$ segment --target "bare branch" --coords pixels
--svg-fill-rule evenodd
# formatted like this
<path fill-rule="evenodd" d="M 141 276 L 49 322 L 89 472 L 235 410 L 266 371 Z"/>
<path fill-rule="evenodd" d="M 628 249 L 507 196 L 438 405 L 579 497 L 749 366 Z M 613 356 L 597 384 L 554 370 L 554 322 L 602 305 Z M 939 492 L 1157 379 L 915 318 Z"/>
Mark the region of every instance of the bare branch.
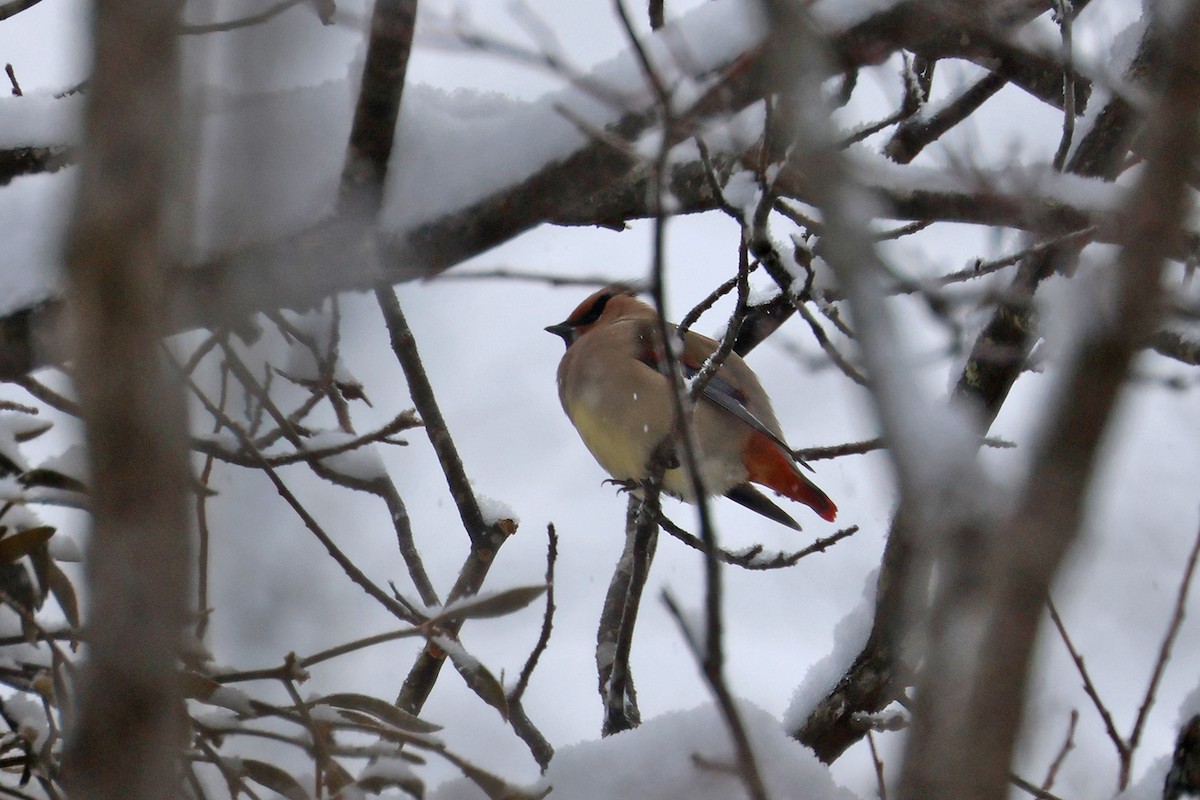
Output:
<path fill-rule="evenodd" d="M 1145 695 L 1137 713 L 1136 719 L 1128 740 L 1130 755 L 1137 749 L 1151 708 L 1165 669 L 1170 659 L 1172 648 L 1181 628 L 1186 610 L 1187 600 L 1198 559 L 1200 559 L 1200 531 L 1189 554 L 1168 628 L 1164 636 Z M 1123 764 L 1118 787 L 1123 790 L 1127 787 L 1130 774 L 1130 764 Z"/>
<path fill-rule="evenodd" d="M 1113 718 L 1100 696 L 1086 668 L 1083 657 L 1076 650 L 1052 601 L 1047 600 L 1047 607 L 1050 617 L 1059 633 L 1082 679 L 1085 692 L 1094 705 L 1104 722 L 1106 733 L 1116 748 L 1121 763 L 1124 764 L 1129 760 L 1130 754 L 1129 746 L 1124 739 L 1117 731 Z"/>
<path fill-rule="evenodd" d="M 293 7 L 301 4 L 304 0 L 281 0 L 261 12 L 234 20 L 205 24 L 183 24 L 179 26 L 179 33 L 185 35 L 197 35 L 229 31 L 261 24 L 269 20 Z"/>

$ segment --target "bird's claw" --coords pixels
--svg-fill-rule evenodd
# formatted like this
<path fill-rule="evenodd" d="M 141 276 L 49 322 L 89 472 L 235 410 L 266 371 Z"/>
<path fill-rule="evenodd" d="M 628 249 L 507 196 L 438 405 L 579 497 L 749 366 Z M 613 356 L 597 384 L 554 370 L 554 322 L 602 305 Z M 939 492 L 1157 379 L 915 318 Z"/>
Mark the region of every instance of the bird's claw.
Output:
<path fill-rule="evenodd" d="M 636 481 L 632 480 L 621 480 L 609 478 L 602 481 L 602 485 L 611 485 L 616 486 L 618 495 L 621 494 L 631 492 L 639 488 L 640 484 Z"/>

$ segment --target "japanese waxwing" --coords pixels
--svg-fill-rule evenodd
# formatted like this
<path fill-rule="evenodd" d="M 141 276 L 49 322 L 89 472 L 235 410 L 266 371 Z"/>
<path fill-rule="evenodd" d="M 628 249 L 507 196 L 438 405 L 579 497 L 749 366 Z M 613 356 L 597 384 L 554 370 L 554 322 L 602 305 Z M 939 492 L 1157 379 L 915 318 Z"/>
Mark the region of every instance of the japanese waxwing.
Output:
<path fill-rule="evenodd" d="M 676 431 L 669 379 L 659 370 L 664 358 L 656 328 L 656 311 L 624 286 L 611 286 L 589 296 L 561 323 L 545 328 L 563 339 L 567 347 L 556 374 L 561 405 L 595 459 L 616 481 L 640 481 L 650 476 L 649 462 L 661 441 Z M 750 484 L 757 483 L 810 507 L 824 520 L 834 521 L 837 511 L 835 504 L 799 471 L 766 395 L 754 373 L 739 356 L 731 353 L 703 390 L 693 416 L 698 465 L 706 493 L 725 496 L 769 518 L 799 530 L 797 522 Z M 685 376 L 696 375 L 718 342 L 688 330 L 678 360 Z M 676 497 L 694 503 L 694 493 L 679 454 L 664 472 L 663 490 Z"/>

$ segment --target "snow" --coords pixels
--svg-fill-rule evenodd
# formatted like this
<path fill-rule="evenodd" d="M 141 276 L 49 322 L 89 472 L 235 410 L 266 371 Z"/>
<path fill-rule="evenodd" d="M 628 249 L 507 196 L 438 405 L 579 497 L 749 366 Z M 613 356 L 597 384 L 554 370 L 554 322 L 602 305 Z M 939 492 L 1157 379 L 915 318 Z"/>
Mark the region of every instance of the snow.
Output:
<path fill-rule="evenodd" d="M 227 710 L 193 712 L 191 716 L 202 725 L 217 731 L 235 731 L 243 727 L 243 722 L 237 713 Z"/>
<path fill-rule="evenodd" d="M 392 757 L 381 757 L 374 760 L 360 772 L 357 780 L 362 783 L 378 781 L 386 785 L 399 785 L 413 781 L 419 780 L 414 772 L 410 763 L 402 758 Z"/>
<path fill-rule="evenodd" d="M 761 196 L 761 189 L 756 175 L 751 170 L 741 170 L 733 173 L 722 188 L 722 194 L 726 202 L 735 208 L 740 209 L 742 213 L 744 221 L 747 225 L 752 218 Z"/>
<path fill-rule="evenodd" d="M 1165 779 L 1171 764 L 1171 756 L 1161 756 L 1153 761 L 1145 770 L 1139 779 L 1134 781 L 1132 785 L 1125 791 L 1117 794 L 1114 800 L 1162 800 Z M 1196 795 L 1184 795 L 1182 800 L 1188 800 Z"/>
<path fill-rule="evenodd" d="M 73 444 L 61 453 L 46 459 L 38 465 L 38 469 L 49 470 L 64 475 L 86 485 L 89 481 L 89 467 L 86 447 L 81 444 Z"/>
<path fill-rule="evenodd" d="M 769 304 L 780 296 L 781 292 L 777 284 L 773 283 L 766 284 L 752 284 L 747 300 L 747 305 L 751 308 Z"/>
<path fill-rule="evenodd" d="M 482 669 L 482 665 L 477 658 L 468 653 L 459 641 L 444 635 L 431 636 L 429 641 L 448 654 L 458 668 L 464 672 L 477 673 Z"/>
<path fill-rule="evenodd" d="M 740 779 L 723 768 L 736 762 L 725 723 L 714 706 L 708 705 L 662 715 L 633 730 L 559 749 L 543 779 L 533 790 L 553 789 L 551 796 L 583 800 L 611 800 L 615 798 L 637 798 L 641 800 L 724 800 L 745 795 Z M 741 702 L 739 711 L 751 742 L 769 797 L 795 797 L 799 786 L 805 800 L 853 800 L 857 796 L 834 783 L 827 770 L 811 752 L 786 736 L 776 720 L 760 708 Z M 445 784 L 431 794 L 430 800 L 482 800 L 486 795 L 465 778 Z M 708 766 L 696 764 L 694 758 L 703 759 Z"/>
<path fill-rule="evenodd" d="M 241 439 L 234 433 L 226 428 L 221 428 L 223 429 L 215 433 L 209 432 L 194 433 L 195 438 L 217 445 L 223 450 L 230 453 L 236 452 L 240 449 L 241 443 Z"/>
<path fill-rule="evenodd" d="M 368 443 L 350 450 L 321 458 L 322 463 L 341 474 L 357 480 L 370 481 L 386 476 L 387 472 L 376 444 Z M 356 434 L 348 434 L 339 430 L 315 432 L 304 440 L 305 450 L 312 452 L 341 447 L 360 437 Z"/>
<path fill-rule="evenodd" d="M 822 29 L 829 32 L 844 31 L 878 13 L 883 12 L 899 4 L 900 0 L 818 0 L 809 6 L 809 12 Z"/>
<path fill-rule="evenodd" d="M 309 717 L 315 721 L 336 724 L 345 723 L 346 718 L 339 709 L 330 706 L 318 704 L 310 707 L 308 711 Z"/>
<path fill-rule="evenodd" d="M 0 98 L 0 148 L 10 148 L 30 146 L 41 147 L 56 145 L 63 146 L 76 144 L 81 132 L 83 101 L 82 94 L 59 99 L 49 92 L 37 92 L 18 97 L 10 96 L 5 92 Z"/>
<path fill-rule="evenodd" d="M 36 750 L 43 744 L 50 732 L 49 724 L 41 700 L 27 693 L 18 692 L 4 699 L 3 703 L 6 716 L 15 722 L 16 732 Z"/>
<path fill-rule="evenodd" d="M 239 714 L 251 716 L 256 713 L 250 697 L 244 692 L 236 688 L 228 686 L 220 686 L 205 698 L 205 703 L 229 709 Z"/>
<path fill-rule="evenodd" d="M 28 465 L 15 438 L 20 431 L 19 424 L 23 422 L 23 414 L 0 414 L 0 457 L 12 463 L 22 472 L 28 470 Z"/>
<path fill-rule="evenodd" d="M 699 557 L 663 537 L 651 575 L 632 662 L 646 723 L 636 731 L 598 741 L 594 629 L 611 567 L 620 551 L 624 509 L 565 421 L 552 387 L 561 345 L 539 329 L 563 317 L 587 291 L 496 281 L 405 284 L 399 290 L 446 417 L 472 477 L 502 501 L 484 513 L 494 521 L 522 507 L 527 526 L 505 544 L 486 586 L 541 583 L 545 567 L 545 524 L 553 521 L 560 533 L 555 634 L 525 697 L 526 710 L 559 751 L 546 780 L 563 797 L 648 797 L 661 773 L 663 797 L 738 797 L 734 779 L 693 766 L 693 750 L 720 762 L 730 757 L 726 732 L 708 697 L 674 626 L 655 599 L 668 588 L 689 608 L 701 603 Z M 1123 731 L 1133 720 L 1196 523 L 1194 475 L 1200 474 L 1200 423 L 1194 394 L 1139 384 L 1117 423 L 1090 504 L 1088 535 L 1054 589 L 1055 597 Z M 874 573 L 896 495 L 887 457 L 874 454 L 818 463 L 818 481 L 864 531 L 829 551 L 776 574 L 727 572 L 727 651 L 732 689 L 767 712 L 743 706 L 775 798 L 811 785 L 814 799 L 850 796 L 784 734 L 828 688 L 866 635 Z M 324 29 L 314 23 L 283 68 L 261 65 L 274 76 L 208 90 L 202 130 L 201 245 L 209 249 L 286 234 L 327 216 L 332 208 L 356 80 L 349 49 L 308 50 Z M 286 652 L 310 653 L 393 624 L 335 569 L 258 475 L 218 464 L 213 477 L 211 597 L 220 598 L 208 641 L 230 669 L 275 665 Z M 500 68 L 438 75 L 420 45 L 412 69 L 439 86 L 412 85 L 406 93 L 385 223 L 394 234 L 507 184 L 587 141 L 553 106 L 561 101 L 595 125 L 620 111 L 577 88 L 557 89 L 531 102 L 494 92 L 454 88 L 457 81 L 491 80 Z M 861 146 L 850 156 L 862 181 L 894 192 L 991 190 L 1015 198 L 1028 190 L 1102 216 L 1122 201 L 1121 189 L 1050 173 L 1043 155 L 1008 146 L 1028 131 L 1060 123 L 1061 115 L 1030 116 L 1021 92 L 1005 90 L 985 107 L 980 165 L 967 172 L 938 165 L 971 134 L 970 126 L 947 137 L 945 149 L 898 168 Z M 791 356 L 817 353 L 803 325 L 791 322 L 752 355 L 790 439 L 803 446 L 871 438 L 878 433 L 862 392 L 831 370 L 811 372 Z M 1111 796 L 1114 755 L 1060 643 L 1051 636 L 1040 642 L 1029 721 L 1017 767 L 1024 775 L 1041 771 L 1059 744 L 1068 710 L 1081 710 L 1077 747 L 1056 787 L 1063 797 Z M 6 223 L 0 289 L 8 309 L 53 294 L 74 170 L 17 180 L 0 190 L 0 218 Z M 435 587 L 445 593 L 468 550 L 435 459 L 417 442 L 410 448 L 376 448 L 344 468 L 372 477 L 385 465 L 403 497 Z M 650 226 L 635 223 L 626 231 L 541 229 L 475 260 L 469 268 L 517 265 L 560 276 L 645 277 Z M 362 498 L 338 496 L 299 467 L 287 479 L 371 579 L 413 595 L 397 556 L 390 514 Z M 536 783 L 537 767 L 499 719 L 451 675 L 436 687 L 426 715 L 447 723 L 446 746 L 512 781 Z M 1195 593 L 1137 760 L 1131 799 L 1158 797 L 1179 720 L 1200 707 L 1194 669 L 1198 645 Z M 683 310 L 729 274 L 739 233 L 733 220 L 708 216 L 673 220 L 667 257 L 671 308 Z M 408 401 L 370 298 L 346 297 L 343 317 L 345 374 L 362 375 L 378 410 L 353 408 L 359 431 L 385 422 Z M 941 358 L 946 342 L 911 299 L 886 300 L 908 349 L 894 376 L 923 388 L 905 411 L 924 415 L 922 403 L 940 401 L 957 365 Z M 926 277 L 980 254 L 1010 251 L 1022 238 L 1008 233 L 994 241 L 949 226 L 884 250 L 905 273 Z M 1025 375 L 993 429 L 1021 445 L 1014 451 L 986 451 L 980 460 L 999 483 L 1019 478 L 1053 376 Z M 391 699 L 418 644 L 406 641 L 347 656 L 311 677 L 323 692 L 354 688 Z M 464 647 L 495 675 L 514 676 L 536 638 L 540 608 L 509 618 L 470 622 L 464 629 Z M 38 97 L 0 101 L 0 136 L 76 132 L 77 104 Z M 797 540 L 720 501 L 713 505 L 724 544 L 738 551 L 761 541 L 770 552 L 794 549 Z M 752 35 L 727 3 L 708 3 L 685 24 L 731 53 Z M 761 131 L 762 109 L 758 106 L 705 127 L 712 149 L 749 146 Z M 865 797 L 874 792 L 874 773 L 860 745 L 835 764 L 832 774 Z M 846 25 L 888 3 L 820 0 L 812 11 L 823 25 Z M 637 68 L 626 60 L 605 79 L 635 100 L 645 96 Z M 1056 276 L 1046 286 L 1042 319 L 1062 319 L 1068 310 Z M 60 442 L 58 429 L 21 450 L 34 465 Z M 1096 59 L 1126 60 L 1139 30 L 1132 29 Z M 1080 21 L 1078 36 L 1105 7 L 1126 13 L 1135 4 L 1095 0 Z M 895 74 L 864 72 L 861 91 L 895 90 Z M 893 776 L 904 737 L 878 736 Z M 479 796 L 458 781 L 435 792 L 444 800 Z M 566 48 L 596 50 L 602 37 L 584 29 Z M 208 725 L 237 727 L 233 712 L 203 713 Z M 278 24 L 291 33 L 312 20 L 299 9 Z M 818 256 L 818 288 L 835 286 L 833 270 Z M 448 773 L 444 764 L 416 769 L 432 786 Z M 680 103 L 705 84 L 680 81 L 674 88 Z M 308 445 L 347 442 L 347 434 L 330 430 Z M 224 432 L 207 437 L 236 452 L 238 440 Z M 1081 278 L 1104 265 L 1089 251 Z M 1070 333 L 1050 325 L 1047 339 L 1064 343 Z M 19 497 L 18 484 L 0 483 L 2 497 Z M 935 451 L 947 444 L 937 430 L 925 444 Z M 695 156 L 694 145 L 681 145 L 671 159 Z M 951 64 L 942 63 L 935 86 L 944 87 Z M 31 720 L 41 711 L 36 698 L 25 697 Z M 347 25 L 327 35 L 359 40 Z M 59 529 L 51 550 L 74 541 Z M 1142 365 L 1161 372 L 1166 362 L 1154 356 Z M 546 13 L 575 13 L 559 0 Z M 5 631 L 20 632 L 15 617 L 6 614 Z M 700 324 L 724 319 L 728 303 Z M 310 332 L 328 328 L 317 314 Z"/>
<path fill-rule="evenodd" d="M 57 531 L 48 542 L 48 551 L 51 558 L 58 562 L 78 563 L 82 561 L 82 550 L 75 537 L 68 533 Z"/>
<path fill-rule="evenodd" d="M 1000 168 L 943 169 L 897 164 L 856 144 L 846 151 L 860 181 L 867 186 L 881 189 L 900 197 L 910 196 L 918 192 L 957 194 L 971 194 L 979 192 L 1010 197 L 1016 202 L 1062 203 L 1086 213 L 1099 216 L 1119 209 L 1126 192 L 1120 186 L 1098 179 L 1057 172 L 1048 164 L 1008 164 Z"/>
<path fill-rule="evenodd" d="M 588 86 L 574 86 L 550 93 L 534 102 L 521 102 L 496 94 L 458 90 L 449 92 L 417 84 L 406 87 L 398 124 L 382 218 L 387 229 L 399 233 L 467 205 L 535 173 L 539 168 L 562 159 L 588 142 L 588 131 L 600 130 L 627 112 L 650 103 L 650 93 L 634 55 L 628 52 L 594 68 L 588 75 Z M 701 75 L 734 57 L 761 37 L 756 5 L 738 0 L 715 0 L 694 10 L 645 43 L 667 86 L 682 82 L 681 66 Z M 651 139 L 639 147 L 644 156 L 658 152 Z"/>
<path fill-rule="evenodd" d="M 796 688 L 782 722 L 786 730 L 798 730 L 820 701 L 830 692 L 852 664 L 866 643 L 873 623 L 878 570 L 874 570 L 867 576 L 860 603 L 838 622 L 833 631 L 834 647 L 829 653 L 809 667 L 802 681 Z"/>
<path fill-rule="evenodd" d="M 0 217 L 5 221 L 4 248 L 0 255 L 0 313 L 29 307 L 57 295 L 61 287 L 60 242 L 65 231 L 72 193 L 74 189 L 74 169 L 68 168 L 57 174 L 30 175 L 16 179 L 7 187 L 0 187 Z"/>
<path fill-rule="evenodd" d="M 353 108 L 352 84 L 348 75 L 313 86 L 259 94 L 240 94 L 212 88 L 206 93 L 200 125 L 199 182 L 194 236 L 197 253 L 203 255 L 241 245 L 270 240 L 298 232 L 333 214 L 345 145 L 349 135 Z"/>
<path fill-rule="evenodd" d="M 475 491 L 475 497 L 485 524 L 490 526 L 505 520 L 511 520 L 515 525 L 520 525 L 520 518 L 509 504 Z"/>

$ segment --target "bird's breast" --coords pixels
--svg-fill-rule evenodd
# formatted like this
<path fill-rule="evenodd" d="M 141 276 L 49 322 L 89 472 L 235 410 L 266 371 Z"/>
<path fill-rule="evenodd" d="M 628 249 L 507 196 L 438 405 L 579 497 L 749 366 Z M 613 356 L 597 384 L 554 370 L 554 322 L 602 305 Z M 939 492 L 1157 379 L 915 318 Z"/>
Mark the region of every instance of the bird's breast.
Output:
<path fill-rule="evenodd" d="M 566 410 L 581 438 L 598 463 L 614 478 L 619 480 L 642 479 L 648 475 L 647 464 L 654 449 L 669 432 L 669 416 L 663 417 L 646 398 L 644 392 L 628 392 L 626 397 L 618 398 L 606 391 L 593 389 L 580 392 L 566 400 Z"/>

